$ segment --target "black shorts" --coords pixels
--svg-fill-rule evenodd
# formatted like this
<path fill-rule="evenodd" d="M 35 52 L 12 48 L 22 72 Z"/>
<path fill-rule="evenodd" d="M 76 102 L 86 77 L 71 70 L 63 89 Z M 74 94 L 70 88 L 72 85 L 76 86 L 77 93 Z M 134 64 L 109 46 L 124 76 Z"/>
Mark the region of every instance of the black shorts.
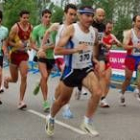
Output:
<path fill-rule="evenodd" d="M 51 59 L 41 58 L 37 58 L 37 61 L 40 62 L 45 63 L 47 68 L 47 70 L 51 70 L 53 67 L 55 63 L 55 59 Z"/>
<path fill-rule="evenodd" d="M 101 61 L 105 62 L 106 65 L 109 61 L 109 58 L 107 56 L 103 55 L 99 55 L 98 60 Z"/>
<path fill-rule="evenodd" d="M 0 66 L 2 69 L 3 65 L 3 56 L 0 56 Z"/>
<path fill-rule="evenodd" d="M 38 59 L 37 56 L 34 56 L 33 61 L 36 62 L 37 62 Z"/>
<path fill-rule="evenodd" d="M 89 73 L 94 70 L 92 69 L 94 68 L 90 67 L 82 69 L 72 69 L 68 67 L 65 67 L 63 73 L 61 77 L 61 81 L 63 81 L 66 86 L 71 87 L 75 87 L 82 86 L 82 82 L 83 80 L 88 74 Z"/>

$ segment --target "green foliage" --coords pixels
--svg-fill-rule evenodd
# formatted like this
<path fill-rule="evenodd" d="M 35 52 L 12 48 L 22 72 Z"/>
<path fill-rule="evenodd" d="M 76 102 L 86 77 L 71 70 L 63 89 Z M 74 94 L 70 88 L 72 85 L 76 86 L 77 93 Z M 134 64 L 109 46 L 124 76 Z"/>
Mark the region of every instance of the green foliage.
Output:
<path fill-rule="evenodd" d="M 132 24 L 131 20 L 132 16 L 139 12 L 140 6 L 140 1 L 138 0 L 81 0 L 81 2 L 77 5 L 87 5 L 92 6 L 96 8 L 99 7 L 105 9 L 106 13 L 106 18 L 107 20 L 111 20 L 115 23 L 114 26 L 114 33 L 122 42 L 123 36 L 123 31 L 127 29 L 131 28 L 131 24 Z M 30 11 L 31 15 L 30 13 L 31 20 L 30 20 L 33 25 L 39 24 L 40 14 L 42 10 L 42 9 L 47 8 L 51 10 L 53 14 L 52 15 L 52 22 L 59 22 L 63 21 L 63 11 L 62 7 L 66 5 L 71 0 L 61 0 L 61 7 L 59 7 L 55 5 L 49 0 L 5 0 L 4 7 L 3 6 L 4 12 L 4 23 L 9 29 L 17 20 L 18 22 L 19 16 L 18 17 L 19 12 L 23 9 L 26 9 Z"/>
<path fill-rule="evenodd" d="M 8 0 L 4 3 L 3 7 L 4 11 L 4 24 L 9 28 L 11 28 L 12 25 L 19 20 L 19 12 L 22 10 L 28 10 L 30 13 L 30 21 L 33 25 L 37 24 L 38 20 L 37 16 L 38 14 L 37 1 L 33 0 Z"/>
<path fill-rule="evenodd" d="M 64 15 L 62 8 L 57 6 L 55 6 L 52 11 L 53 12 L 52 17 L 52 22 L 62 22 L 63 20 L 63 13 Z"/>
<path fill-rule="evenodd" d="M 114 33 L 121 42 L 123 38 L 123 31 L 126 30 L 130 29 L 132 26 L 132 22 L 130 21 L 132 21 L 130 17 L 131 16 L 127 16 L 127 17 L 122 15 L 120 16 L 119 17 L 116 23 L 115 24 L 114 29 Z"/>
<path fill-rule="evenodd" d="M 81 0 L 81 5 L 92 6 L 94 1 L 95 0 Z"/>

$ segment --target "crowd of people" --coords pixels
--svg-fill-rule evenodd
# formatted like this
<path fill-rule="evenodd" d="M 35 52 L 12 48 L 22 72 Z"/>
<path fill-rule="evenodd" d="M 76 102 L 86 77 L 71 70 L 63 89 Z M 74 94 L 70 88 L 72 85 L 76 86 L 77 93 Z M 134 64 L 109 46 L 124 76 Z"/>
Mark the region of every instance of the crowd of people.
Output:
<path fill-rule="evenodd" d="M 33 27 L 29 21 L 30 15 L 29 11 L 23 9 L 19 14 L 19 21 L 14 24 L 8 34 L 8 29 L 2 25 L 3 14 L 0 10 L 0 88 L 2 85 L 2 79 L 4 79 L 4 86 L 7 90 L 9 87 L 9 83 L 18 81 L 19 73 L 21 78 L 19 93 L 20 95 L 19 100 L 18 109 L 23 109 L 27 108 L 24 98 L 25 93 L 28 86 L 27 80 L 28 66 L 28 61 L 29 57 L 28 50 L 31 49 L 37 51 L 33 61 L 37 62 L 41 77 L 34 90 L 34 94 L 38 94 L 40 87 L 43 95 L 43 111 L 50 113 L 46 117 L 46 133 L 51 136 L 54 134 L 55 117 L 61 108 L 64 106 L 63 116 L 72 118 L 73 114 L 70 109 L 70 99 L 74 88 L 76 87 L 78 91 L 78 99 L 80 99 L 83 87 L 87 88 L 91 94 L 87 105 L 87 109 L 82 124 L 80 125 L 81 129 L 95 136 L 99 135 L 99 132 L 91 125 L 97 108 L 99 105 L 104 108 L 108 108 L 110 106 L 106 99 L 108 94 L 112 71 L 109 57 L 109 53 L 113 45 L 124 48 L 127 52 L 127 55 L 125 61 L 125 81 L 123 82 L 120 94 L 120 104 L 124 106 L 126 105 L 124 94 L 130 82 L 133 72 L 134 71 L 140 71 L 140 15 L 135 15 L 133 19 L 133 25 L 131 29 L 127 31 L 122 44 L 112 32 L 113 28 L 113 22 L 105 20 L 105 11 L 101 8 L 94 9 L 90 6 L 82 6 L 79 8 L 73 4 L 67 4 L 64 9 L 64 20 L 59 23 L 51 23 L 51 17 L 53 13 L 47 9 L 43 10 L 41 14 L 41 23 Z M 51 107 L 48 101 L 48 78 L 55 64 L 61 72 L 61 77 L 55 92 L 52 106 Z M 2 78 L 3 58 L 7 57 L 9 61 L 9 66 L 10 76 Z M 140 102 L 140 78 L 138 74 L 137 79 L 137 98 Z M 2 88 L 0 92 L 4 91 Z M 2 104 L 1 99 L 0 104 Z"/>

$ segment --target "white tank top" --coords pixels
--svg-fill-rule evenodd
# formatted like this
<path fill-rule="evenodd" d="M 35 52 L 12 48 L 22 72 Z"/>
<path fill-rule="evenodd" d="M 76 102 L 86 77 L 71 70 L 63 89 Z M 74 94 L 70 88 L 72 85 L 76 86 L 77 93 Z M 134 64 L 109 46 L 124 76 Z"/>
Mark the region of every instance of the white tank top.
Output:
<path fill-rule="evenodd" d="M 138 45 L 136 44 L 140 43 L 140 38 L 138 38 L 134 30 L 135 29 L 131 29 L 131 34 L 132 32 L 131 36 L 132 40 L 131 40 L 133 44 L 133 46 Z M 140 56 L 140 49 L 136 48 L 133 48 L 132 53 L 130 53 L 134 56 Z"/>
<path fill-rule="evenodd" d="M 76 47 L 80 44 L 82 43 L 86 43 L 88 45 L 88 49 L 80 52 L 79 53 L 75 53 L 70 55 L 66 55 L 65 58 L 65 62 L 66 66 L 70 67 L 74 69 L 81 69 L 92 66 L 93 49 L 93 48 L 95 41 L 95 31 L 93 27 L 91 26 L 90 25 L 89 31 L 88 33 L 84 33 L 80 28 L 79 24 L 77 23 L 75 23 L 73 24 L 74 28 L 74 34 L 72 38 L 71 37 L 66 47 L 71 49 Z"/>

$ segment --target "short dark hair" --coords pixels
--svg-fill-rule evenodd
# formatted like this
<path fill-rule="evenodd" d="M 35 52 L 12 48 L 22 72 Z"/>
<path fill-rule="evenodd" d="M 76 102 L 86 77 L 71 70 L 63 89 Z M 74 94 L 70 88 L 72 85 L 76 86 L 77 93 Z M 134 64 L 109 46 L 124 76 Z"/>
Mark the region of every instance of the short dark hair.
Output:
<path fill-rule="evenodd" d="M 43 17 L 45 13 L 46 15 L 47 13 L 51 15 L 52 14 L 50 10 L 48 9 L 44 9 L 41 14 Z"/>
<path fill-rule="evenodd" d="M 20 11 L 19 15 L 21 18 L 24 14 L 28 14 L 29 16 L 30 12 L 26 10 L 22 10 L 23 11 Z"/>
<path fill-rule="evenodd" d="M 109 20 L 106 20 L 105 23 L 106 26 L 109 22 L 109 24 L 113 24 L 113 21 Z"/>
<path fill-rule="evenodd" d="M 136 22 L 136 18 L 139 16 L 140 16 L 140 14 L 138 15 L 136 15 L 131 19 L 133 20 L 131 21 Z"/>
<path fill-rule="evenodd" d="M 79 7 L 79 10 L 83 10 L 87 8 L 88 9 L 93 9 L 91 6 L 87 5 L 83 5 Z"/>
<path fill-rule="evenodd" d="M 0 17 L 1 21 L 3 17 L 3 14 L 1 10 L 0 11 Z"/>
<path fill-rule="evenodd" d="M 70 8 L 71 9 L 77 10 L 77 9 L 76 5 L 70 3 L 66 5 L 64 11 L 66 14 Z"/>

